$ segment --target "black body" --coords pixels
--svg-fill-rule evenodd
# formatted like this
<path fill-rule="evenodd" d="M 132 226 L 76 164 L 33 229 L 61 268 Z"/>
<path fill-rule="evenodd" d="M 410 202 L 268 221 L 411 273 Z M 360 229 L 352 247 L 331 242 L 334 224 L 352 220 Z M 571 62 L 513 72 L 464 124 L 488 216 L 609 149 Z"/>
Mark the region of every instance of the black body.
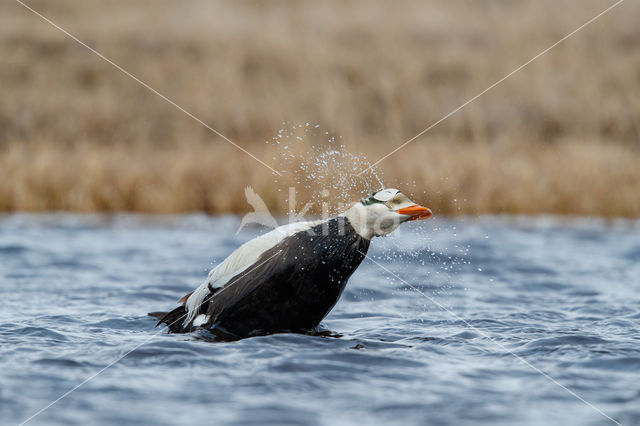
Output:
<path fill-rule="evenodd" d="M 207 296 L 198 313 L 206 313 L 210 319 L 203 326 L 222 338 L 239 338 L 285 331 L 299 331 L 312 329 L 328 314 L 338 300 L 349 278 L 363 260 L 371 242 L 357 234 L 346 217 L 340 216 L 283 239 L 280 243 L 262 253 L 256 262 L 234 277 L 224 287 L 215 289 L 215 294 Z M 170 332 L 179 333 L 194 331 L 192 326 L 182 327 L 185 310 L 182 306 L 167 314 L 155 314 L 163 322 L 169 325 Z"/>

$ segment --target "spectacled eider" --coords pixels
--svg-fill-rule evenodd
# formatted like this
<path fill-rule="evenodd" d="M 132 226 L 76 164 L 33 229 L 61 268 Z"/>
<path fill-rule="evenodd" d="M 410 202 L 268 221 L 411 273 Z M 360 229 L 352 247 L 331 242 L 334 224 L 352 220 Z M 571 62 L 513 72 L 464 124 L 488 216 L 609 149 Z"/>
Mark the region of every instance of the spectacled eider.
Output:
<path fill-rule="evenodd" d="M 308 330 L 318 325 L 337 302 L 349 278 L 364 258 L 373 237 L 389 234 L 403 222 L 427 218 L 432 214 L 428 208 L 417 205 L 397 189 L 386 189 L 370 194 L 342 214 L 327 220 L 299 222 L 281 226 L 242 245 L 209 273 L 207 279 L 196 289 L 179 300 L 180 306 L 170 312 L 156 312 L 148 314 L 159 319 L 158 324 L 166 323 L 171 333 L 187 333 L 203 327 L 221 338 L 233 339 L 279 332 Z"/>

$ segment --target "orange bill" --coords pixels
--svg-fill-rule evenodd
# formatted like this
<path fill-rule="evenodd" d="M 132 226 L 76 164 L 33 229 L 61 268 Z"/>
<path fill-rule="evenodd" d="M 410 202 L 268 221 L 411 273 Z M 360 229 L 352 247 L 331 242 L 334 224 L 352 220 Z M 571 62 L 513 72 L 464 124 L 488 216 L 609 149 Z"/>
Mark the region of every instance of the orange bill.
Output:
<path fill-rule="evenodd" d="M 397 213 L 404 215 L 410 216 L 410 220 L 409 218 L 408 221 L 425 219 L 432 215 L 432 211 L 429 208 L 418 205 L 414 205 L 396 210 Z"/>

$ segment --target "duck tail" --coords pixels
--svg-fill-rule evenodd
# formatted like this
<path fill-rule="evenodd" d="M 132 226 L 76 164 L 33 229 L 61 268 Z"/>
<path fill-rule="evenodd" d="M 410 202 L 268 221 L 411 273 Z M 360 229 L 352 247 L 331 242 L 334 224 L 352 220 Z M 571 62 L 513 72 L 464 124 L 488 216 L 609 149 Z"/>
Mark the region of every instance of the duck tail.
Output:
<path fill-rule="evenodd" d="M 151 312 L 147 315 L 154 317 L 158 320 L 156 327 L 163 323 L 167 324 L 170 333 L 185 333 L 189 331 L 183 326 L 183 322 L 187 315 L 186 310 L 184 306 L 180 306 L 169 312 Z"/>

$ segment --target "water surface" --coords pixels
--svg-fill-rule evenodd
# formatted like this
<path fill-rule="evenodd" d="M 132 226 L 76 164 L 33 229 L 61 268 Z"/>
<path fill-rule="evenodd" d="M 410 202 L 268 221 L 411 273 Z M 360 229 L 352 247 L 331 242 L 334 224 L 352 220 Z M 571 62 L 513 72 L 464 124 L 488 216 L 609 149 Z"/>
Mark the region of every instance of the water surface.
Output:
<path fill-rule="evenodd" d="M 286 334 L 258 337 L 230 343 L 211 343 L 205 334 L 167 335 L 145 313 L 172 308 L 178 298 L 201 283 L 210 268 L 253 234 L 234 235 L 240 220 L 235 217 L 210 218 L 205 216 L 150 217 L 134 215 L 92 216 L 46 214 L 0 216 L 0 424 L 17 424 L 136 347 L 132 352 L 27 423 L 32 425 L 255 424 L 613 424 L 608 419 L 558 385 L 564 386 L 622 424 L 640 424 L 640 222 L 486 217 L 446 220 L 437 218 L 404 225 L 395 236 L 373 240 L 369 254 L 397 277 L 366 259 L 350 281 L 341 299 L 322 325 L 342 338 Z"/>

